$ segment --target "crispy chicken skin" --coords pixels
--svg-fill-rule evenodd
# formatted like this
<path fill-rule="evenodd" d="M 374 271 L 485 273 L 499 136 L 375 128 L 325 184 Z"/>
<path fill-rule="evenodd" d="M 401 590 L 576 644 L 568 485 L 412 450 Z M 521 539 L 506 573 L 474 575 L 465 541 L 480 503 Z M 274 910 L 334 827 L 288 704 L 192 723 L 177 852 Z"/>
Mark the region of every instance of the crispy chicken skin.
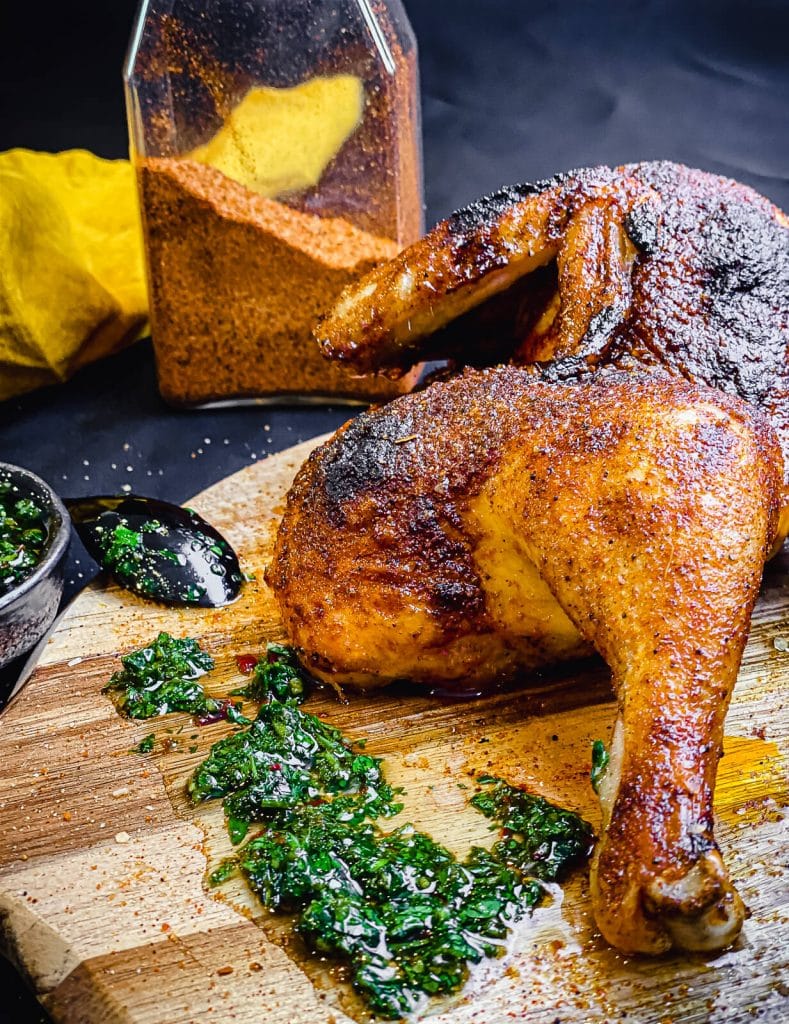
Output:
<path fill-rule="evenodd" d="M 597 649 L 611 668 L 619 709 L 608 769 L 601 789 L 604 829 L 593 860 L 591 887 L 597 923 L 608 940 L 622 950 L 658 953 L 670 948 L 714 950 L 729 944 L 739 932 L 745 910 L 727 875 L 712 835 L 712 797 L 725 713 L 739 666 L 764 561 L 776 533 L 783 469 L 780 447 L 769 423 L 757 410 L 718 391 L 670 378 L 615 375 L 599 385 L 541 385 L 522 369 L 502 367 L 467 373 L 359 416 L 313 453 L 298 474 L 287 503 L 267 578 L 275 590 L 288 636 L 313 674 L 334 683 L 371 687 L 404 677 L 432 685 L 485 684 L 543 663 Z"/>
<path fill-rule="evenodd" d="M 789 220 L 760 194 L 737 182 L 667 161 L 577 170 L 540 183 L 513 186 L 480 200 L 437 225 L 426 237 L 346 289 L 335 306 L 315 328 L 324 354 L 362 372 L 382 369 L 396 375 L 422 358 L 449 357 L 461 363 L 487 365 L 508 360 L 531 368 L 541 379 L 569 383 L 612 369 L 657 367 L 738 395 L 767 412 L 777 430 L 785 455 L 789 455 Z"/>

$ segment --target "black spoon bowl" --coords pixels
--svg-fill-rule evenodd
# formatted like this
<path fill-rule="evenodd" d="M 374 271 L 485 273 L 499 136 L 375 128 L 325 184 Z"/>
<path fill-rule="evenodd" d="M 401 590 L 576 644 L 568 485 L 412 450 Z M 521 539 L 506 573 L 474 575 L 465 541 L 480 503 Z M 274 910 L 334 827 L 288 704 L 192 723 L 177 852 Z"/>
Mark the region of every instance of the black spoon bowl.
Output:
<path fill-rule="evenodd" d="M 166 604 L 205 607 L 219 607 L 229 604 L 238 597 L 244 578 L 235 551 L 219 532 L 194 511 L 162 500 L 136 495 L 112 496 L 101 495 L 64 500 L 75 529 L 90 555 L 115 578 L 119 585 L 145 598 Z"/>

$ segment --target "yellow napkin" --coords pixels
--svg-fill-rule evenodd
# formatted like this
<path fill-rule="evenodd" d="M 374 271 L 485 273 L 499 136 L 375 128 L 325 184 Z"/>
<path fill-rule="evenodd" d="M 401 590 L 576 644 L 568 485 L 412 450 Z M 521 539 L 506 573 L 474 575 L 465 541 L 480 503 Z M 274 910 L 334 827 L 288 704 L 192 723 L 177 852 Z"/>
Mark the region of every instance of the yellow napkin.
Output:
<path fill-rule="evenodd" d="M 147 319 L 147 299 L 136 189 L 133 171 L 128 161 L 106 161 L 80 149 L 52 155 L 18 149 L 0 154 L 0 400 L 45 384 L 64 380 L 85 363 L 110 353 L 142 335 Z"/>

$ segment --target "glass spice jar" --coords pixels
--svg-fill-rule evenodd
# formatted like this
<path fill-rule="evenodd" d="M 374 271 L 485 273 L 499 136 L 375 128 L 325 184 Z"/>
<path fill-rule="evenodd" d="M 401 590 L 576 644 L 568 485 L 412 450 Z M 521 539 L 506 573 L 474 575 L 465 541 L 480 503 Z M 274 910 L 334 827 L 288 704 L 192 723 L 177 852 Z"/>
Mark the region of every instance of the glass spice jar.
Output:
<path fill-rule="evenodd" d="M 355 377 L 323 358 L 310 332 L 315 320 L 331 305 L 344 286 L 419 237 L 423 228 L 421 144 L 416 43 L 400 0 L 142 0 L 124 73 L 132 159 L 136 166 L 145 240 L 153 337 L 160 391 L 170 403 L 189 406 L 250 401 L 381 401 L 411 388 L 415 374 L 394 382 L 382 377 Z"/>

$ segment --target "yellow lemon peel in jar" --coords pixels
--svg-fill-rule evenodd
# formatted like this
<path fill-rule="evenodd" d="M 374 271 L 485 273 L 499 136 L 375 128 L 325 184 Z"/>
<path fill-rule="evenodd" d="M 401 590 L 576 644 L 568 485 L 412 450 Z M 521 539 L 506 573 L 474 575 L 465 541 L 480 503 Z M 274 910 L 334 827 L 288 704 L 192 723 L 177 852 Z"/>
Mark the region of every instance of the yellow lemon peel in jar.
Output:
<path fill-rule="evenodd" d="M 0 251 L 4 252 L 0 272 L 0 400 L 66 378 L 84 363 L 111 353 L 141 335 L 147 319 L 147 299 L 136 187 L 132 168 L 128 161 L 108 161 L 81 150 L 53 154 L 17 149 L 0 154 Z"/>
<path fill-rule="evenodd" d="M 223 125 L 210 141 L 189 153 L 191 159 L 210 165 L 246 187 L 268 198 L 272 198 L 316 185 L 325 169 L 360 122 L 363 110 L 364 92 L 361 80 L 352 74 L 327 77 L 317 77 L 291 88 L 256 87 L 250 90 L 228 116 Z"/>

